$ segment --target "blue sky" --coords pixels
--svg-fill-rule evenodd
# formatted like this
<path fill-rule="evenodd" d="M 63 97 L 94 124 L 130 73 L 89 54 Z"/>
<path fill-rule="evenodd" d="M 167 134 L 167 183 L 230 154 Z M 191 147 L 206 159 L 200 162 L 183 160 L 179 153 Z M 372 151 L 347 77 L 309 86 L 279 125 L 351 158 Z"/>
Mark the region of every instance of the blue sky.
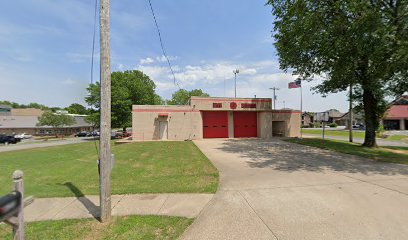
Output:
<path fill-rule="evenodd" d="M 273 17 L 265 1 L 243 0 L 204 1 L 192 0 L 152 0 L 166 49 L 176 73 L 176 78 L 182 88 L 188 89 L 201 88 L 212 96 L 234 96 L 234 79 L 233 70 L 237 68 L 242 72 L 238 75 L 238 97 L 272 97 L 271 86 L 279 87 L 277 108 L 287 107 L 299 109 L 299 89 L 288 89 L 287 85 L 294 77 L 280 70 L 271 35 Z M 94 13 L 94 0 L 15 0 L 3 2 L 0 13 L 0 99 L 15 101 L 22 103 L 37 102 L 52 106 L 66 106 L 74 102 L 84 103 L 85 89 L 90 80 L 90 71 Z M 158 95 L 168 99 L 177 88 L 173 83 L 172 77 L 162 54 L 159 41 L 147 0 L 121 0 L 111 2 L 111 49 L 112 71 L 136 69 L 142 70 L 156 82 Z M 333 94 L 324 99 L 318 94 L 312 94 L 310 88 L 319 82 L 304 83 L 304 110 L 313 111 L 322 111 L 332 108 L 347 111 L 346 93 Z M 95 55 L 94 81 L 99 79 L 99 46 L 97 43 Z"/>

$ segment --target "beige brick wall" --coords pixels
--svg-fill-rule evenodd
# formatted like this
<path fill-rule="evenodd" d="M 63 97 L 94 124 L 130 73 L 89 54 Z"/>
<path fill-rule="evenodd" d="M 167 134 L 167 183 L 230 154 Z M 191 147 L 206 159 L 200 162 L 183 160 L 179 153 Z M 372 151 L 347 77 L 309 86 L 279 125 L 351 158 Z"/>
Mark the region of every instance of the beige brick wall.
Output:
<path fill-rule="evenodd" d="M 228 113 L 228 137 L 230 138 L 234 138 L 234 120 L 233 113 L 234 112 L 230 111 Z"/>
<path fill-rule="evenodd" d="M 270 112 L 259 112 L 258 115 L 258 136 L 259 138 L 268 139 L 272 138 L 272 113 Z"/>
<path fill-rule="evenodd" d="M 192 107 L 188 106 L 165 106 L 149 105 L 143 106 L 137 105 L 133 106 L 132 121 L 132 134 L 134 140 L 160 140 L 160 121 L 167 121 L 168 130 L 168 140 L 202 139 L 203 135 L 202 114 L 199 110 L 207 110 L 208 104 L 214 103 L 202 101 L 192 98 Z M 300 137 L 300 111 L 276 110 L 271 111 L 269 110 L 258 112 L 258 137 L 268 139 L 272 137 L 274 133 L 279 133 L 283 136 L 292 137 Z M 226 109 L 220 109 L 218 110 L 228 111 L 228 121 L 229 125 L 228 132 L 230 138 L 234 138 L 234 128 L 233 112 Z M 266 106 L 259 106 L 267 108 L 270 107 L 270 102 L 262 102 Z M 164 114 L 169 116 L 158 116 Z"/>
<path fill-rule="evenodd" d="M 187 106 L 133 106 L 132 121 L 132 136 L 134 140 L 160 140 L 160 121 L 167 122 L 168 127 L 167 132 L 168 140 L 177 140 L 198 139 L 202 139 L 202 117 L 200 112 L 193 110 Z M 169 115 L 163 118 L 158 115 L 164 113 Z"/>
<path fill-rule="evenodd" d="M 294 111 L 296 110 L 291 111 L 283 110 L 275 110 L 273 111 L 272 112 L 272 124 L 273 134 L 276 135 L 281 135 L 287 137 L 300 137 L 300 126 L 301 116 L 300 111 Z"/>

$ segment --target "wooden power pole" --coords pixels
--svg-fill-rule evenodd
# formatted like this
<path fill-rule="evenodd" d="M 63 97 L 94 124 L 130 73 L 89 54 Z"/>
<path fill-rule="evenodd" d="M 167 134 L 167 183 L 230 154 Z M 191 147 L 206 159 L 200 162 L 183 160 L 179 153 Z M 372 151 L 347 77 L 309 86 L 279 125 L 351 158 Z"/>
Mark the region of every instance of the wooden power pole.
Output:
<path fill-rule="evenodd" d="M 101 80 L 100 88 L 101 99 L 100 108 L 100 142 L 99 163 L 100 173 L 99 177 L 100 189 L 100 218 L 101 222 L 109 221 L 111 217 L 111 190 L 110 186 L 111 160 L 111 103 L 111 80 L 110 57 L 110 0 L 100 0 L 100 82 Z"/>

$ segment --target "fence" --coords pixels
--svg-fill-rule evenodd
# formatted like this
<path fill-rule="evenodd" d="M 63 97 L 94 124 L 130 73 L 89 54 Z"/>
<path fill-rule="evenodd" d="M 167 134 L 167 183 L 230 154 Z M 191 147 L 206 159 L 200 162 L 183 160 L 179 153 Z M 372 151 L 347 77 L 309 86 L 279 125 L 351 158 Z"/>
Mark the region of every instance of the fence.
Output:
<path fill-rule="evenodd" d="M 24 200 L 24 191 L 23 172 L 19 170 L 15 170 L 12 176 L 13 180 L 13 191 L 10 193 L 0 198 L 0 221 L 3 221 L 11 226 L 12 226 L 13 236 L 13 240 L 24 240 L 24 229 L 25 225 L 24 220 L 24 207 L 32 203 L 34 198 L 30 197 Z"/>

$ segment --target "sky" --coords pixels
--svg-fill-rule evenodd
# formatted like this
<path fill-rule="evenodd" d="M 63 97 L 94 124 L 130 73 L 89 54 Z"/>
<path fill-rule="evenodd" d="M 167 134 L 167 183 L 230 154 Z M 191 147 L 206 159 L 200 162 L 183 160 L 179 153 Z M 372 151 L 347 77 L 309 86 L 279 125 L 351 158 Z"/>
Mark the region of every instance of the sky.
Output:
<path fill-rule="evenodd" d="M 271 35 L 273 27 L 273 18 L 270 7 L 265 5 L 265 1 L 243 0 L 204 1 L 192 0 L 152 0 L 153 5 L 166 50 L 174 70 L 176 79 L 180 87 L 189 90 L 199 88 L 213 96 L 220 97 L 234 97 L 234 69 L 241 70 L 237 77 L 237 97 L 272 97 L 271 87 L 278 87 L 276 107 L 300 109 L 300 89 L 288 89 L 288 85 L 295 77 L 279 69 L 279 60 Z M 0 11 L 0 99 L 24 103 L 36 102 L 51 106 L 65 107 L 75 102 L 85 104 L 86 88 L 91 81 L 92 42 L 94 25 L 94 0 L 15 0 L 3 2 Z M 171 94 L 178 90 L 161 50 L 159 39 L 150 10 L 148 0 L 121 0 L 111 2 L 111 71 L 140 70 L 147 74 L 157 84 L 156 92 L 165 99 L 171 98 Z M 324 98 L 310 89 L 320 81 L 303 82 L 303 110 L 319 112 L 334 108 L 343 112 L 347 112 L 347 100 L 346 93 L 331 94 Z M 99 81 L 99 32 L 97 28 L 97 35 L 94 58 L 94 81 Z"/>

